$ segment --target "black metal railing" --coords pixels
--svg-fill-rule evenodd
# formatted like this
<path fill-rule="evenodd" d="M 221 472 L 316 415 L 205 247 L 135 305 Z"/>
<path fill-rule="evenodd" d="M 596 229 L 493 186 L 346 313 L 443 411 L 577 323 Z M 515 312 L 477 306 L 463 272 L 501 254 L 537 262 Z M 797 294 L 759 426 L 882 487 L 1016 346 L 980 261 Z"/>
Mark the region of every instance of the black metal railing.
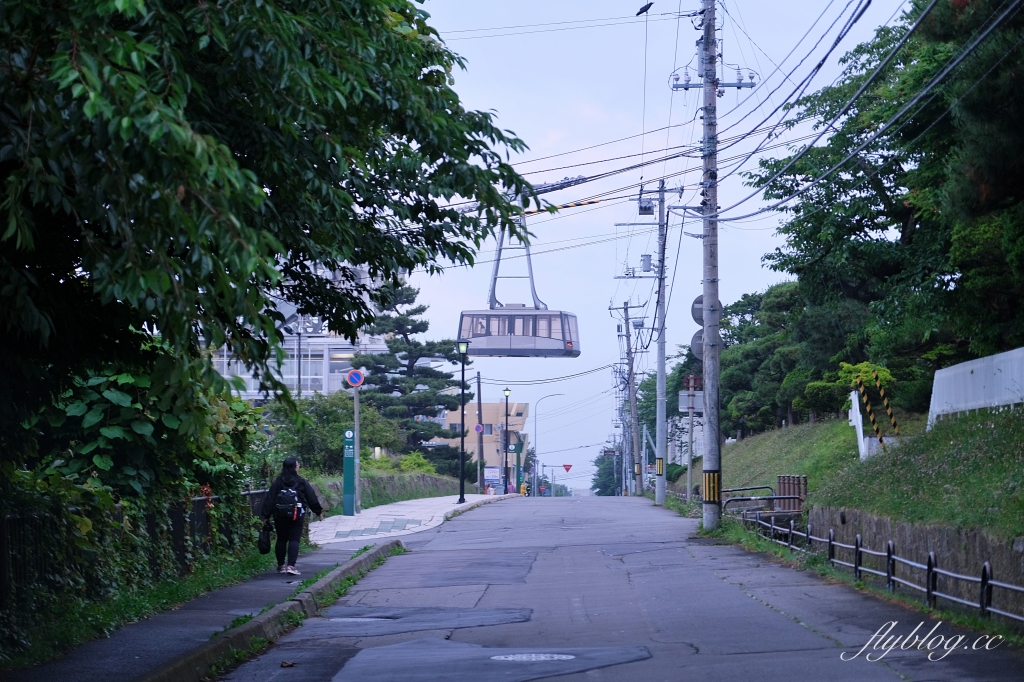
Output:
<path fill-rule="evenodd" d="M 885 579 L 887 589 L 891 592 L 901 585 L 923 593 L 928 607 L 935 608 L 940 598 L 977 610 L 983 618 L 993 614 L 1024 623 L 1024 615 L 997 608 L 992 606 L 993 589 L 999 589 L 1024 595 L 1024 587 L 994 580 L 991 564 L 987 561 L 983 563 L 978 575 L 966 575 L 940 568 L 934 552 L 930 551 L 924 564 L 896 555 L 894 541 L 888 540 L 885 552 L 864 547 L 860 533 L 856 535 L 853 545 L 835 540 L 835 530 L 830 528 L 827 537 L 814 536 L 812 524 L 807 524 L 805 531 L 798 530 L 794 518 L 789 518 L 786 526 L 776 526 L 774 514 L 768 516 L 769 521 L 765 521 L 760 511 L 751 516 L 743 516 L 743 522 L 753 525 L 755 532 L 766 539 L 795 551 L 816 552 L 814 542 L 824 547 L 827 559 L 833 567 L 837 565 L 852 569 L 856 580 L 862 580 L 865 573 Z M 954 581 L 978 585 L 978 598 L 974 601 L 950 594 L 951 590 L 939 591 L 939 577 Z M 909 569 L 909 575 L 897 576 L 898 565 Z M 875 567 L 864 565 L 865 556 L 878 561 Z M 837 557 L 837 549 L 848 553 L 849 560 Z M 923 571 L 923 585 L 913 579 L 914 572 L 920 576 Z"/>

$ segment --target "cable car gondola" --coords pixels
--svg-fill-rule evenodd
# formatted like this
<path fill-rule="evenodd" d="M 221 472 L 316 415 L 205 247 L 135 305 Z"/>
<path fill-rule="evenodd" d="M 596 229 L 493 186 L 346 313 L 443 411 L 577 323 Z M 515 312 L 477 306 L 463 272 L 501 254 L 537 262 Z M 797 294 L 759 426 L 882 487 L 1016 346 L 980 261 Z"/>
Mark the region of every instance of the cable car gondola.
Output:
<path fill-rule="evenodd" d="M 468 310 L 462 311 L 457 338 L 471 340 L 468 355 L 490 357 L 578 357 L 581 353 L 576 315 L 570 312 L 548 309 L 547 304 L 540 300 L 536 292 L 529 246 L 525 243 L 512 247 L 510 236 L 508 249 L 524 250 L 528 274 L 524 276 L 499 276 L 499 270 L 506 230 L 502 229 L 499 234 L 489 291 L 487 310 Z M 497 279 L 529 279 L 533 305 L 530 309 L 524 304 L 503 304 L 496 299 Z M 525 217 L 522 224 L 525 230 Z"/>

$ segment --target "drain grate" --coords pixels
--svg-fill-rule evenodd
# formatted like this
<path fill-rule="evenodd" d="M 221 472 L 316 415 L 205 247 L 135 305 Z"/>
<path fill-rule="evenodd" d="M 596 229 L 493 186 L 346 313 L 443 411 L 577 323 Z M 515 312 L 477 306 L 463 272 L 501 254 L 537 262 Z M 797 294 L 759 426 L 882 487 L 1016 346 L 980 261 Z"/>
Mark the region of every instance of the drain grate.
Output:
<path fill-rule="evenodd" d="M 574 660 L 576 656 L 565 654 L 542 653 L 519 653 L 515 654 L 507 654 L 492 656 L 489 659 L 497 661 L 524 662 L 559 661 Z"/>

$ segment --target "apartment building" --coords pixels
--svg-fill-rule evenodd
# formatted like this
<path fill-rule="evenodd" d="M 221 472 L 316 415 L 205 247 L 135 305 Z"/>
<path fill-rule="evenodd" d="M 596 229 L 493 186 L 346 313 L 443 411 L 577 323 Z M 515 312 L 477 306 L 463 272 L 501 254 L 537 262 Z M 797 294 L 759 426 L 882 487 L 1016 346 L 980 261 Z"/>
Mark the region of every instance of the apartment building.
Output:
<path fill-rule="evenodd" d="M 485 464 L 489 466 L 500 466 L 502 462 L 502 447 L 505 424 L 505 401 L 494 403 L 483 403 L 481 423 L 483 427 L 483 451 Z M 510 434 L 509 442 L 513 444 L 522 442 L 524 454 L 529 445 L 529 436 L 524 432 L 529 414 L 529 404 L 509 401 L 508 406 L 508 426 Z M 465 421 L 468 432 L 465 439 L 467 457 L 477 458 L 478 438 L 474 428 L 477 423 L 477 402 L 471 402 L 466 405 L 466 417 Z M 460 420 L 458 410 L 446 412 L 445 419 L 447 428 L 458 429 Z M 435 439 L 430 442 L 438 445 L 445 444 L 458 448 L 460 439 Z M 511 462 L 514 466 L 514 455 Z"/>

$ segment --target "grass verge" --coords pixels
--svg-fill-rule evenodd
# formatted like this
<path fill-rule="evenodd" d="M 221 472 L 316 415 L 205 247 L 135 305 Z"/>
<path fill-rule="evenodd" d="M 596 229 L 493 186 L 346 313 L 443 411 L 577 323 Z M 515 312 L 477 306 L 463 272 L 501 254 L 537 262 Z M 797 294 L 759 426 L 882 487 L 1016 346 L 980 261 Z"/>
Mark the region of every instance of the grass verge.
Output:
<path fill-rule="evenodd" d="M 697 535 L 704 538 L 717 538 L 726 543 L 738 545 L 749 551 L 768 555 L 778 562 L 793 569 L 813 572 L 831 583 L 847 585 L 864 593 L 924 614 L 950 624 L 986 634 L 1002 636 L 1006 642 L 1018 647 L 1024 647 L 1024 634 L 997 620 L 985 619 L 973 614 L 941 608 L 932 609 L 917 598 L 897 592 L 891 593 L 882 585 L 872 580 L 856 581 L 851 573 L 832 566 L 822 552 L 810 553 L 794 551 L 766 539 L 745 527 L 736 518 L 724 517 L 719 528 L 713 531 L 698 530 Z"/>
<path fill-rule="evenodd" d="M 210 668 L 205 679 L 212 681 L 221 679 L 223 675 L 234 670 L 240 665 L 265 652 L 271 647 L 272 643 L 262 638 L 253 638 L 250 642 L 250 646 L 243 650 L 233 650 L 230 655 L 214 663 Z M 370 571 L 384 564 L 389 557 L 407 553 L 409 549 L 399 546 L 393 548 L 389 554 L 378 557 L 369 568 L 361 570 L 356 574 L 347 577 L 338 583 L 332 591 L 326 595 L 325 607 L 331 605 L 340 598 L 346 595 L 351 588 Z M 281 624 L 287 628 L 293 628 L 301 626 L 306 617 L 304 612 L 286 611 L 279 616 Z M 320 572 L 317 576 L 302 582 L 310 584 L 297 590 L 296 594 L 321 578 L 337 566 Z M 356 553 L 356 556 L 369 550 L 372 546 L 366 546 Z"/>
<path fill-rule="evenodd" d="M 0 661 L 0 670 L 10 670 L 42 663 L 59 657 L 67 650 L 111 633 L 121 627 L 182 604 L 205 593 L 245 581 L 274 567 L 273 555 L 260 555 L 253 546 L 240 557 L 220 556 L 204 560 L 193 573 L 157 582 L 147 588 L 128 591 L 120 591 L 101 601 L 87 601 L 66 609 L 56 618 L 47 619 L 33 628 L 32 642 L 27 649 L 8 659 Z"/>

